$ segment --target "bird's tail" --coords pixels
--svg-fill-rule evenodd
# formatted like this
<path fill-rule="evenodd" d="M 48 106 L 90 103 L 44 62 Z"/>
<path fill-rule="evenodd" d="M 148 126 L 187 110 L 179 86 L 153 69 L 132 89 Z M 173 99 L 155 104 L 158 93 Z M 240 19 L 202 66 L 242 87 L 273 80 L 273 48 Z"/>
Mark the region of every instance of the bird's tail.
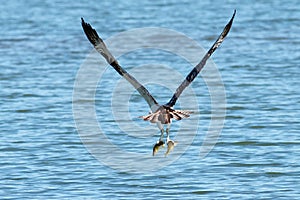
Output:
<path fill-rule="evenodd" d="M 141 116 L 139 117 L 146 121 L 150 121 L 151 123 L 155 123 L 160 122 L 163 124 L 168 124 L 170 123 L 172 119 L 179 120 L 190 117 L 190 114 L 194 112 L 186 110 L 172 110 L 166 113 L 165 113 L 160 110 L 157 111 L 144 116 Z"/>

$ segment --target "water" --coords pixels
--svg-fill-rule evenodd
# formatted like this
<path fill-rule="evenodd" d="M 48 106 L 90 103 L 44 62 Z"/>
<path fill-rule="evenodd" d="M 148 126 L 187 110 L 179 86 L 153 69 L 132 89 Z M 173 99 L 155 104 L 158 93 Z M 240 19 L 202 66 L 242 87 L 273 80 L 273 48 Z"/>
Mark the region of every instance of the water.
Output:
<path fill-rule="evenodd" d="M 300 195 L 300 144 L 299 101 L 300 20 L 298 1 L 261 1 L 249 2 L 222 1 L 164 2 L 160 3 L 128 1 L 124 3 L 110 1 L 100 2 L 85 1 L 80 3 L 65 1 L 13 1 L 2 2 L 0 13 L 2 23 L 0 42 L 0 83 L 1 92 L 0 133 L 0 196 L 4 199 L 140 199 L 298 199 Z M 121 172 L 103 164 L 90 154 L 81 141 L 73 119 L 72 106 L 73 88 L 77 72 L 92 48 L 81 30 L 80 17 L 83 17 L 95 27 L 104 39 L 122 31 L 144 27 L 162 27 L 172 29 L 183 33 L 199 42 L 205 49 L 209 48 L 229 18 L 235 8 L 237 15 L 229 36 L 212 57 L 220 72 L 226 89 L 227 112 L 225 125 L 216 146 L 204 159 L 200 159 L 199 150 L 210 119 L 209 95 L 202 79 L 198 77 L 192 87 L 198 89 L 199 107 L 201 115 L 197 135 L 188 150 L 171 164 L 155 171 L 139 173 Z M 112 134 L 112 138 L 119 137 L 118 145 L 127 151 L 151 155 L 152 144 L 158 136 L 147 137 L 118 136 L 119 130 L 109 114 L 103 124 Z M 168 54 L 160 54 L 154 51 L 147 52 L 140 51 L 120 57 L 120 62 L 125 66 L 144 65 L 146 61 L 160 63 L 182 70 L 184 62 Z M 131 98 L 130 109 L 135 106 L 140 106 L 138 111 L 131 113 L 137 115 L 145 113 L 143 100 L 136 94 Z M 158 99 L 168 99 L 164 95 L 158 96 L 162 88 L 149 85 Z M 161 157 L 162 163 L 176 155 L 176 150 L 166 158 Z M 104 98 L 98 91 L 96 105 Z M 112 80 L 120 78 L 112 71 L 107 71 L 113 75 Z M 101 108 L 97 107 L 97 114 L 101 117 Z M 179 125 L 174 124 L 174 134 Z"/>

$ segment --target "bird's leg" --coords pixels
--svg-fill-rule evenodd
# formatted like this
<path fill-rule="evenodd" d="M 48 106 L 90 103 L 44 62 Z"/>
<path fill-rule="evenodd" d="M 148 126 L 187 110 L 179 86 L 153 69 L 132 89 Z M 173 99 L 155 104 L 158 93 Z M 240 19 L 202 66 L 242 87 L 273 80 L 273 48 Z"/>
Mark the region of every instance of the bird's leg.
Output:
<path fill-rule="evenodd" d="M 159 141 L 163 141 L 164 132 L 164 128 L 162 124 L 159 122 L 157 122 L 157 125 L 161 133 Z"/>
<path fill-rule="evenodd" d="M 167 124 L 166 132 L 167 136 L 166 142 L 167 144 L 167 148 L 168 146 L 166 153 L 165 152 L 165 157 L 173 150 L 174 146 L 176 146 L 177 143 L 172 140 L 170 140 L 169 134 L 170 128 L 170 124 Z"/>
<path fill-rule="evenodd" d="M 164 133 L 164 129 L 163 128 L 161 129 L 160 130 L 161 133 L 159 141 L 163 141 Z"/>
<path fill-rule="evenodd" d="M 158 151 L 160 147 L 164 146 L 163 135 L 164 137 L 164 129 L 163 125 L 159 122 L 157 122 L 158 127 L 160 130 L 161 134 L 159 140 L 160 141 L 157 141 L 153 148 L 153 155 L 152 153 L 153 157 Z"/>
<path fill-rule="evenodd" d="M 169 134 L 170 128 L 170 124 L 167 124 L 166 132 L 167 136 L 167 140 L 169 140 Z"/>

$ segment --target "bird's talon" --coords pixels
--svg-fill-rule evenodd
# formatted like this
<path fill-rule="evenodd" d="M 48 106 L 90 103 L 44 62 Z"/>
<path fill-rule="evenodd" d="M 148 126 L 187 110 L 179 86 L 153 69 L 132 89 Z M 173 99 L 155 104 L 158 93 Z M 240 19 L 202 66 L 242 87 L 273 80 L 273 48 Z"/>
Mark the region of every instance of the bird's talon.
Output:
<path fill-rule="evenodd" d="M 177 142 L 169 139 L 168 137 L 167 144 L 168 148 L 165 154 L 165 157 L 172 151 L 177 144 Z"/>
<path fill-rule="evenodd" d="M 158 152 L 159 148 L 164 147 L 164 142 L 160 140 L 161 141 L 157 141 L 153 148 L 153 156 Z"/>

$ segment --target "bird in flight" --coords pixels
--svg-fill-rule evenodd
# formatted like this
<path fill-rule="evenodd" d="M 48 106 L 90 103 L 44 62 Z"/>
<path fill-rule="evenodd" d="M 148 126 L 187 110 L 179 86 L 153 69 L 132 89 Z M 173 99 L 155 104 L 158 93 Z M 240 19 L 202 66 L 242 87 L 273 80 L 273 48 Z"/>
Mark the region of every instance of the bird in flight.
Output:
<path fill-rule="evenodd" d="M 206 62 L 223 41 L 229 32 L 231 28 L 236 11 L 234 10 L 233 16 L 224 28 L 222 32 L 210 49 L 207 52 L 202 59 L 191 71 L 186 77 L 183 82 L 179 85 L 172 97 L 167 103 L 162 105 L 158 103 L 155 99 L 144 86 L 140 83 L 131 75 L 123 68 L 120 65 L 113 55 L 110 52 L 103 41 L 89 23 L 86 23 L 82 17 L 81 22 L 83 30 L 91 44 L 93 45 L 97 52 L 99 52 L 105 59 L 109 65 L 110 65 L 123 77 L 136 89 L 145 100 L 148 104 L 151 110 L 151 114 L 139 117 L 146 121 L 150 121 L 152 123 L 156 123 L 160 131 L 160 136 L 158 140 L 154 145 L 152 154 L 155 155 L 161 147 L 165 145 L 164 138 L 164 132 L 166 132 L 166 142 L 168 147 L 165 156 L 176 146 L 177 142 L 170 139 L 169 135 L 170 127 L 172 119 L 179 120 L 184 118 L 188 118 L 192 112 L 185 110 L 176 110 L 172 108 L 176 103 L 177 100 L 183 91 L 196 77 L 203 68 L 205 66 Z"/>

